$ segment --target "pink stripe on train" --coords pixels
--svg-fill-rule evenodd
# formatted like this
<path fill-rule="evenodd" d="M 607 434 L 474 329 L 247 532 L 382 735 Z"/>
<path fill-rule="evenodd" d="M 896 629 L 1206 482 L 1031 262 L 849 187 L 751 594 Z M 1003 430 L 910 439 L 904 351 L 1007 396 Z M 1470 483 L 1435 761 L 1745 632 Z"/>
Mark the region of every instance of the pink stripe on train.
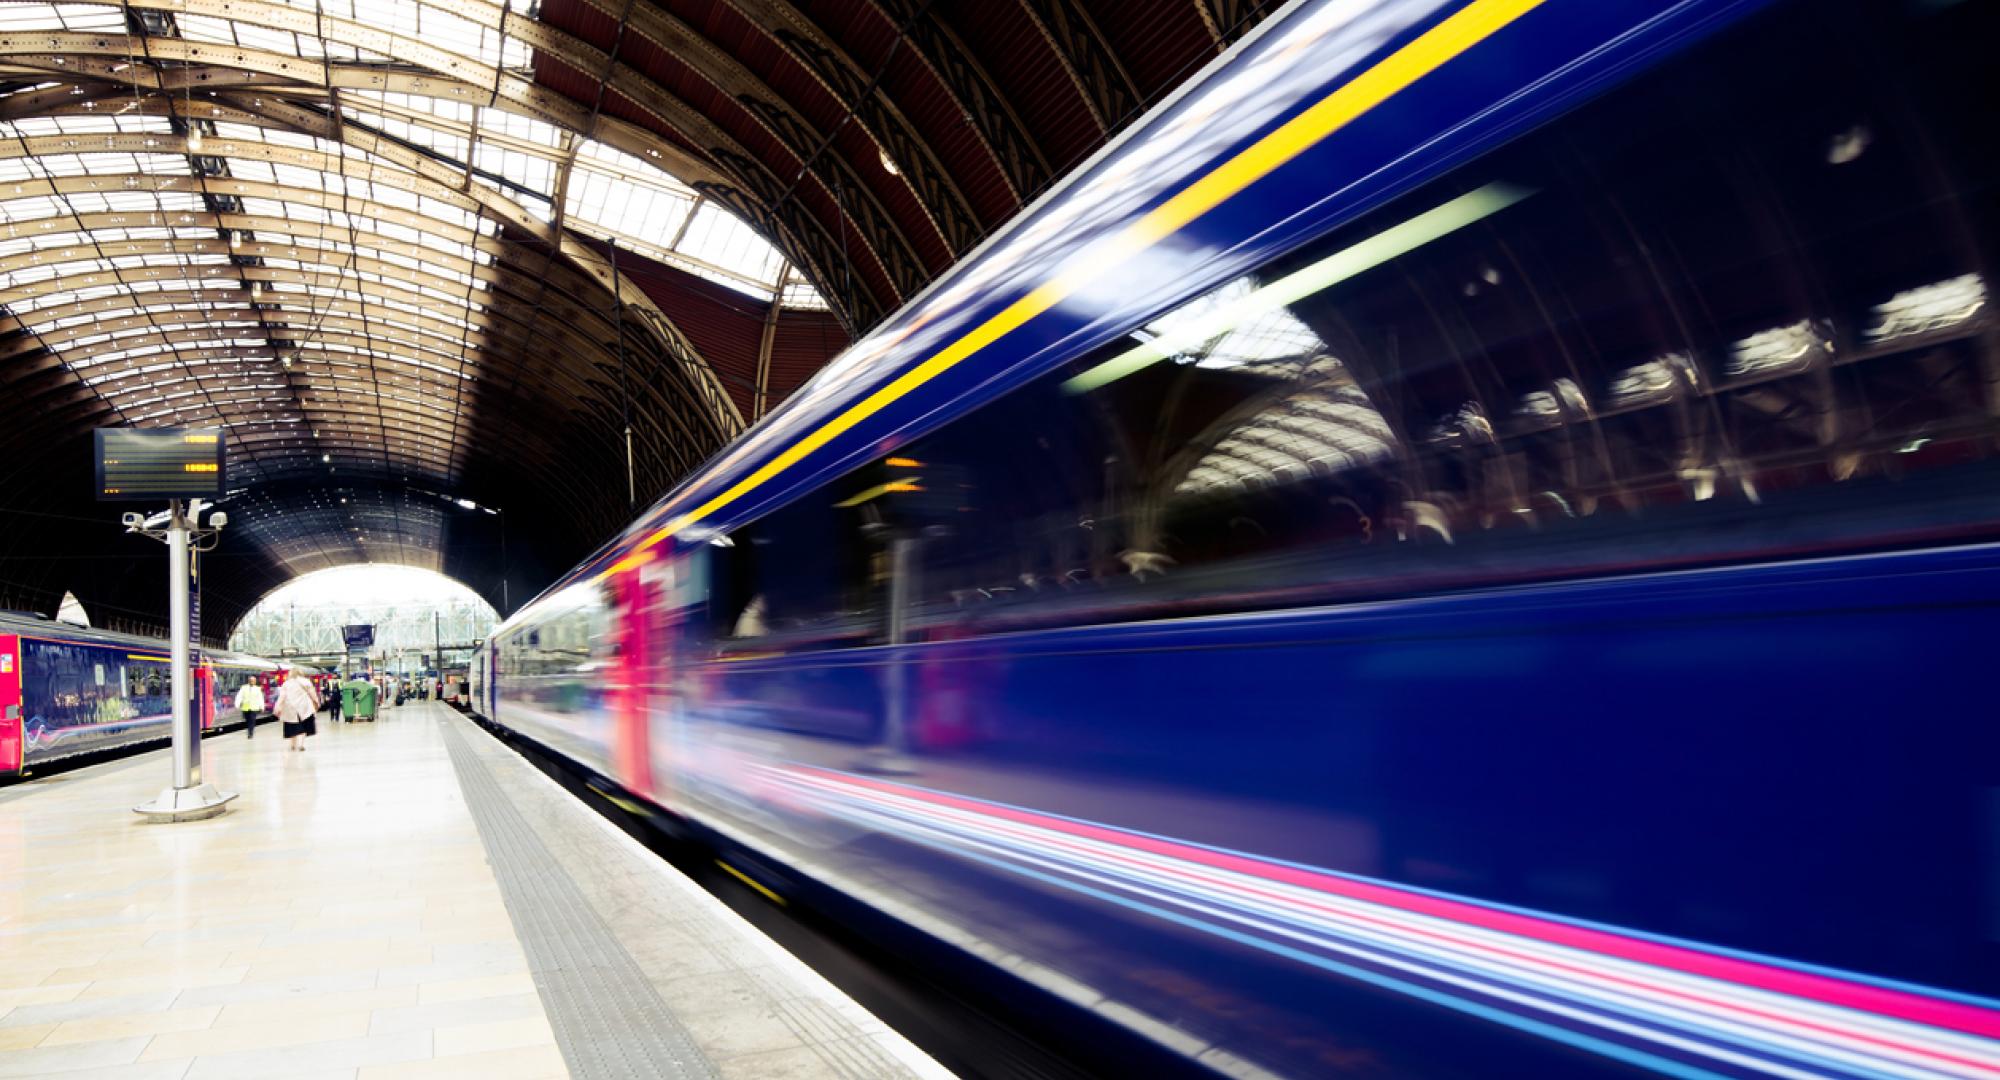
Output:
<path fill-rule="evenodd" d="M 1987 1038 L 2000 1038 L 2000 1010 L 1718 954 L 1401 889 L 976 800 L 825 770 L 794 767 L 800 772 L 843 784 L 1006 820 L 1232 872 L 1675 971 Z"/>

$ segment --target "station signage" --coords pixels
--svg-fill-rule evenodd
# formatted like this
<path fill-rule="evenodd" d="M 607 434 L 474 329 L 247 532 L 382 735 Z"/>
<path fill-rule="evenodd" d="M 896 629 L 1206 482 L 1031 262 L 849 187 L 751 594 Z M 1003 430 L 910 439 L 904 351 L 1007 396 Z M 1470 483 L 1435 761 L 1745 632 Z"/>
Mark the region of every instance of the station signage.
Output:
<path fill-rule="evenodd" d="M 374 645 L 374 625 L 347 625 L 343 627 L 343 636 L 348 653 L 364 652 Z"/>
<path fill-rule="evenodd" d="M 95 430 L 95 473 L 97 496 L 101 501 L 196 498 L 219 499 L 225 490 L 225 441 L 221 427 L 199 428 L 99 428 Z"/>

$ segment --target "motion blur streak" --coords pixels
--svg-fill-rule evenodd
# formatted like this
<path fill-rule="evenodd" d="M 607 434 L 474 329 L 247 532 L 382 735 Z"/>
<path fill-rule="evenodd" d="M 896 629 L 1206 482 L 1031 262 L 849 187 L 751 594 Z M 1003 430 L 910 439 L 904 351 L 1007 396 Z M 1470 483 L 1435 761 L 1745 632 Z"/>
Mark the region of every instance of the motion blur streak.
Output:
<path fill-rule="evenodd" d="M 1603 1039 L 1569 1040 L 1595 1051 L 1647 1047 L 1772 1076 L 2000 1077 L 2000 1012 L 1993 1003 L 1943 997 L 1645 938 L 1009 807 L 827 770 L 795 766 L 761 766 L 762 780 L 819 812 L 1070 889 L 1085 891 L 1306 962 L 1332 957 L 1443 1004 L 1541 1022 L 1564 1034 L 1594 1033 Z"/>

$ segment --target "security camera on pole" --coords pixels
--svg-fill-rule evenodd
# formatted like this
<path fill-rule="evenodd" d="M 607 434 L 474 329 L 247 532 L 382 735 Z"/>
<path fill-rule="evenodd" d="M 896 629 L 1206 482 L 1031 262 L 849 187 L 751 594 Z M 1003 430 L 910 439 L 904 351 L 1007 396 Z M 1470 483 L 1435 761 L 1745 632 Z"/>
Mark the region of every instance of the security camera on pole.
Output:
<path fill-rule="evenodd" d="M 193 820 L 222 814 L 237 793 L 220 791 L 202 778 L 191 666 L 190 586 L 192 552 L 212 550 L 228 517 L 219 511 L 209 516 L 206 529 L 201 526 L 201 513 L 223 490 L 223 442 L 221 429 L 107 429 L 96 431 L 98 497 L 105 500 L 166 497 L 168 511 L 147 517 L 132 512 L 122 515 L 127 531 L 152 537 L 168 544 L 172 711 L 172 783 L 153 801 L 134 808 L 139 813 L 155 821 Z"/>

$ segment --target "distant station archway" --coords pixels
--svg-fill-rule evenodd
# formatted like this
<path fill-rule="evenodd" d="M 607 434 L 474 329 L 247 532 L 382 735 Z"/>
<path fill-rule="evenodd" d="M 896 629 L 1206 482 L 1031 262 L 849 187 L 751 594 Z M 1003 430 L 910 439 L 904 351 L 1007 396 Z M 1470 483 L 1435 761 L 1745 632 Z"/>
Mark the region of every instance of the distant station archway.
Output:
<path fill-rule="evenodd" d="M 412 567 L 357 563 L 307 574 L 271 592 L 245 613 L 228 637 L 231 650 L 277 659 L 294 658 L 317 662 L 339 657 L 346 651 L 343 627 L 370 626 L 373 643 L 365 652 L 371 660 L 397 671 L 436 667 L 436 658 L 460 659 L 499 622 L 499 612 L 469 587 L 438 572 Z"/>

